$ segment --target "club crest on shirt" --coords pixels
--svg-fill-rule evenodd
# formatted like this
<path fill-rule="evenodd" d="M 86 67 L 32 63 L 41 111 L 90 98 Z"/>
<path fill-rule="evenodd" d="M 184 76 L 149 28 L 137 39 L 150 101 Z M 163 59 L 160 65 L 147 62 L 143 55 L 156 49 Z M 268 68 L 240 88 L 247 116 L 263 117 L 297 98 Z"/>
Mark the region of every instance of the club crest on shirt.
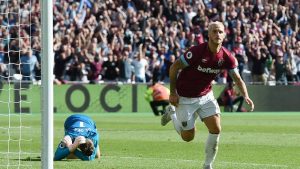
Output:
<path fill-rule="evenodd" d="M 223 60 L 222 58 L 218 60 L 218 66 L 222 66 L 224 62 L 224 58 Z"/>
<path fill-rule="evenodd" d="M 191 59 L 193 54 L 191 53 L 193 52 L 187 52 L 186 57 L 187 59 Z"/>
<path fill-rule="evenodd" d="M 59 143 L 59 148 L 65 148 L 66 146 L 66 145 L 62 140 L 60 144 Z"/>

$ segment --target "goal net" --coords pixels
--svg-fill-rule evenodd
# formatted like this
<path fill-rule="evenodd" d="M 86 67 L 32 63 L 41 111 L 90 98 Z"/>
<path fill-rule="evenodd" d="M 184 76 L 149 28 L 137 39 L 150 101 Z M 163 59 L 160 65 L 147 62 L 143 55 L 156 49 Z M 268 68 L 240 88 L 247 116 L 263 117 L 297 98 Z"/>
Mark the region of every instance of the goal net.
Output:
<path fill-rule="evenodd" d="M 0 168 L 41 168 L 33 165 L 41 163 L 31 163 L 34 161 L 40 161 L 41 153 L 40 147 L 41 137 L 39 108 L 33 108 L 35 105 L 34 100 L 39 99 L 40 85 L 40 57 L 41 52 L 40 37 L 41 28 L 40 19 L 40 9 L 38 0 L 0 0 L 0 88 Z M 30 93 L 37 93 L 35 94 L 28 94 Z"/>

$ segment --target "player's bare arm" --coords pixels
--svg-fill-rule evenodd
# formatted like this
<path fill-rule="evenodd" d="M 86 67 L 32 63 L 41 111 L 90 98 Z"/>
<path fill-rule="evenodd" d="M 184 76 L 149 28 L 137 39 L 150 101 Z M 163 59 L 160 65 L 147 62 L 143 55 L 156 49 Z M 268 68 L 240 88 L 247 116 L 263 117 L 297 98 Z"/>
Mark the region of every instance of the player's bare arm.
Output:
<path fill-rule="evenodd" d="M 79 147 L 79 145 L 84 143 L 86 142 L 86 138 L 82 136 L 77 136 L 79 137 L 76 137 L 74 142 L 73 145 L 71 140 L 71 145 L 70 143 L 67 147 L 69 148 L 70 153 L 67 157 L 67 159 L 78 159 L 78 157 L 74 154 L 75 150 Z"/>
<path fill-rule="evenodd" d="M 248 92 L 246 86 L 239 73 L 237 69 L 236 68 L 231 70 L 230 69 L 229 73 L 233 80 L 235 82 L 239 89 L 242 95 L 245 99 L 246 103 L 250 106 L 250 111 L 253 111 L 254 109 L 254 105 L 253 101 L 249 98 Z"/>
<path fill-rule="evenodd" d="M 179 101 L 179 97 L 176 91 L 176 83 L 177 77 L 179 70 L 184 68 L 185 66 L 178 58 L 171 66 L 169 71 L 170 83 L 170 95 L 169 100 L 172 105 L 177 106 Z"/>
<path fill-rule="evenodd" d="M 80 144 L 84 144 L 86 142 L 86 138 L 83 136 L 78 136 L 77 138 L 76 136 L 74 143 L 68 146 L 69 149 L 71 153 L 72 153 L 77 149 Z"/>

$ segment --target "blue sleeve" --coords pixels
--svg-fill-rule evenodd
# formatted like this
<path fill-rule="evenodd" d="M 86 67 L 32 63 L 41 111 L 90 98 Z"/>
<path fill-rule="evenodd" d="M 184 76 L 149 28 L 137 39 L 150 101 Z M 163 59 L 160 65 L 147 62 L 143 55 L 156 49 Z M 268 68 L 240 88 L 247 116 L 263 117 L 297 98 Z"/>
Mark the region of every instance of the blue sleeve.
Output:
<path fill-rule="evenodd" d="M 181 55 L 180 58 L 181 62 L 186 66 L 190 66 L 189 65 L 184 56 L 185 55 Z"/>
<path fill-rule="evenodd" d="M 62 142 L 58 145 L 58 146 L 55 153 L 54 157 L 54 161 L 58 161 L 63 159 L 67 157 L 70 153 L 69 148 L 65 147 Z"/>
<path fill-rule="evenodd" d="M 201 59 L 202 53 L 199 53 L 199 50 L 196 49 L 200 47 L 193 46 L 191 47 L 182 55 L 180 57 L 181 62 L 186 66 L 191 66 L 197 64 L 199 59 Z"/>

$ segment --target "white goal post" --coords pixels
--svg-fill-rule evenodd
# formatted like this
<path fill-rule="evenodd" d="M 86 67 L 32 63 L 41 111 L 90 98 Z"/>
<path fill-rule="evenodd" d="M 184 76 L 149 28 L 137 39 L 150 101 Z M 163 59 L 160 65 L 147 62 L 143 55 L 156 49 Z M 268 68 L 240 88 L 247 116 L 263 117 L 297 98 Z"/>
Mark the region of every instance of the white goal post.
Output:
<path fill-rule="evenodd" d="M 53 169 L 53 110 L 53 94 L 54 96 L 53 89 L 53 67 L 54 63 L 53 44 L 53 0 L 41 0 L 41 11 L 42 15 L 41 20 L 42 28 L 41 32 L 42 50 L 42 74 L 41 72 L 42 78 L 42 117 L 41 121 L 42 123 L 42 129 L 41 133 L 42 137 L 42 169 Z"/>

